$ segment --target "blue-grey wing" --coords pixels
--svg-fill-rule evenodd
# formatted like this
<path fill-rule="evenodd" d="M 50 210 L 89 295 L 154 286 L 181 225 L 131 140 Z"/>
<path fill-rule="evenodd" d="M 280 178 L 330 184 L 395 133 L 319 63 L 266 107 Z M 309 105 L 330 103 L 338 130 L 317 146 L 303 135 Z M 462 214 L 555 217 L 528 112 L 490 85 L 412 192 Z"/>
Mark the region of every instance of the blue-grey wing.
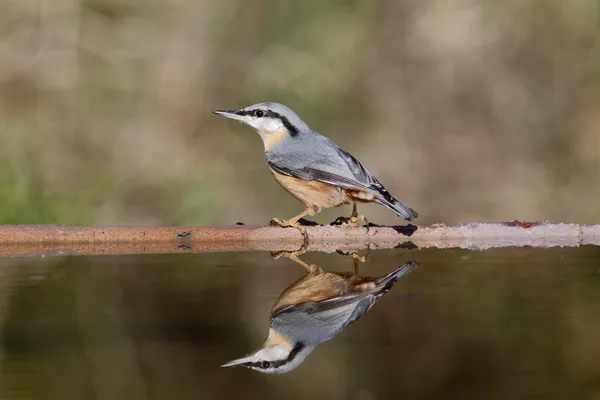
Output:
<path fill-rule="evenodd" d="M 271 327 L 280 332 L 291 335 L 308 344 L 317 344 L 330 339 L 355 322 L 370 309 L 379 297 L 372 294 L 361 293 L 341 297 L 320 302 L 311 302 L 290 306 L 282 310 L 271 319 Z"/>
<path fill-rule="evenodd" d="M 319 135 L 306 139 L 293 141 L 280 150 L 267 153 L 267 160 L 272 168 L 283 174 L 306 180 L 313 180 L 350 189 L 362 188 L 380 193 L 385 190 L 383 186 L 358 160 L 325 137 Z"/>

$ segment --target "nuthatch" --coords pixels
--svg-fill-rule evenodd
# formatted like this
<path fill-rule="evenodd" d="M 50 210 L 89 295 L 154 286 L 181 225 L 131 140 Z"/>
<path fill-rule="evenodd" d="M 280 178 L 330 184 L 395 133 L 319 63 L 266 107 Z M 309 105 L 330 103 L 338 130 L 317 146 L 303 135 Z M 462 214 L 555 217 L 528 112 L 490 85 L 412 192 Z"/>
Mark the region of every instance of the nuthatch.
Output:
<path fill-rule="evenodd" d="M 357 203 L 376 203 L 384 205 L 409 222 L 418 216 L 417 212 L 407 206 L 392 196 L 378 180 L 354 157 L 339 147 L 329 139 L 312 130 L 297 114 L 282 104 L 270 102 L 253 105 L 239 110 L 214 110 L 215 114 L 234 119 L 251 126 L 258 132 L 263 140 L 267 164 L 271 172 L 280 185 L 306 206 L 305 210 L 297 216 L 283 221 L 273 218 L 270 223 L 285 227 L 298 227 L 306 237 L 306 230 L 298 225 L 298 221 L 305 216 L 314 216 L 323 209 L 352 203 L 353 209 L 350 220 L 353 224 L 360 220 L 367 221 L 363 216 L 358 216 Z"/>
<path fill-rule="evenodd" d="M 309 266 L 293 255 L 291 258 L 308 269 L 309 273 L 284 290 L 273 307 L 271 313 L 269 334 L 262 348 L 249 356 L 228 362 L 222 367 L 243 366 L 268 374 L 280 374 L 288 372 L 298 367 L 315 348 L 322 343 L 331 339 L 359 319 L 401 278 L 417 267 L 418 263 L 410 261 L 384 277 L 377 278 L 363 277 L 350 273 L 345 274 L 326 272 L 313 265 Z"/>

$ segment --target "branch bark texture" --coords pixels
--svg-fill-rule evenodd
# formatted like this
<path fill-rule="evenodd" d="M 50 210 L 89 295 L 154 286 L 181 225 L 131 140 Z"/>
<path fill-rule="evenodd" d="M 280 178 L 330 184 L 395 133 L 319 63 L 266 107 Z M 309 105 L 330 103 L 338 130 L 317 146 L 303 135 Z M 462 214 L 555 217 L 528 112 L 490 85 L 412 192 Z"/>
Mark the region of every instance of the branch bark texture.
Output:
<path fill-rule="evenodd" d="M 1 225 L 0 230 L 0 256 L 9 257 L 32 256 L 135 254 L 158 253 L 181 253 L 239 251 L 295 251 L 303 246 L 303 237 L 296 228 L 287 228 L 241 225 L 221 227 L 81 227 L 50 225 Z M 306 250 L 329 252 L 384 248 L 459 248 L 477 250 L 502 247 L 572 247 L 584 245 L 600 245 L 600 225 L 590 226 L 560 223 L 510 221 L 502 223 L 474 223 L 452 226 L 440 224 L 429 226 L 372 226 L 368 228 L 348 225 L 306 226 L 310 241 Z"/>

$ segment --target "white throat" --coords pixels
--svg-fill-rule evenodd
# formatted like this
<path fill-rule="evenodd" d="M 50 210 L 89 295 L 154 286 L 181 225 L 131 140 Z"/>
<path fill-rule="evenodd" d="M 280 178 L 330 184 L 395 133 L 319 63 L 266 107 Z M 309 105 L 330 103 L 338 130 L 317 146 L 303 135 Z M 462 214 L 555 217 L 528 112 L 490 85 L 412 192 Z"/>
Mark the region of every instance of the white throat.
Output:
<path fill-rule="evenodd" d="M 269 150 L 286 138 L 289 133 L 287 129 L 279 119 L 267 118 L 266 119 L 254 120 L 249 124 L 254 127 L 259 134 L 263 142 L 265 151 Z"/>

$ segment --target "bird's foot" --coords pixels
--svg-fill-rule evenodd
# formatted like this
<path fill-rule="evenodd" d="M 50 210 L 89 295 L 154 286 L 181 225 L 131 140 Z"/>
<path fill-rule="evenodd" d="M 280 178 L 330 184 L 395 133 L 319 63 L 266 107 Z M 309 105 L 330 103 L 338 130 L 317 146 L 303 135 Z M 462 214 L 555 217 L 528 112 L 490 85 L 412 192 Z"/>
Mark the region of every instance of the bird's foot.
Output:
<path fill-rule="evenodd" d="M 357 266 L 359 262 L 366 262 L 368 254 L 365 256 L 361 256 L 357 253 L 352 253 L 351 256 L 353 261 Z"/>
<path fill-rule="evenodd" d="M 334 221 L 330 224 L 333 225 L 341 225 L 346 224 L 351 225 L 349 224 L 355 225 L 360 227 L 360 222 L 364 223 L 363 227 L 366 227 L 368 235 L 369 231 L 370 224 L 367 219 L 364 215 L 353 215 L 349 217 L 339 217 Z"/>
<path fill-rule="evenodd" d="M 286 250 L 280 251 L 274 251 L 270 253 L 271 257 L 275 260 L 277 260 L 282 257 L 289 258 L 303 254 L 305 252 L 302 248 L 298 251 L 284 251 Z"/>
<path fill-rule="evenodd" d="M 309 269 L 309 273 L 314 274 L 320 274 L 324 272 L 324 270 L 320 267 L 314 264 L 310 264 L 308 267 Z"/>
<path fill-rule="evenodd" d="M 269 222 L 270 226 L 275 226 L 286 227 L 290 226 L 287 221 L 284 220 L 284 221 L 278 219 L 274 217 L 272 217 Z"/>
<path fill-rule="evenodd" d="M 291 227 L 295 228 L 299 230 L 303 236 L 304 240 L 303 248 L 305 248 L 309 243 L 309 237 L 306 228 L 297 222 L 293 222 L 285 220 L 280 220 L 274 217 L 270 219 L 270 225 L 273 226 L 277 226 L 285 228 L 290 227 Z"/>
<path fill-rule="evenodd" d="M 362 222 L 367 229 L 367 234 L 369 231 L 369 226 L 370 226 L 369 222 L 365 216 L 363 215 L 354 215 L 350 217 L 350 222 L 354 224 L 359 224 Z"/>
<path fill-rule="evenodd" d="M 361 256 L 357 253 L 352 253 L 352 259 L 354 267 L 354 273 L 357 277 L 359 274 L 359 266 L 360 262 L 366 262 L 368 256 L 368 252 L 366 256 Z"/>
<path fill-rule="evenodd" d="M 358 250 L 348 250 L 350 251 L 339 250 L 335 251 L 339 254 L 346 256 L 350 255 L 351 256 L 354 267 L 354 273 L 357 277 L 359 274 L 359 265 L 362 261 L 362 263 L 366 262 L 370 254 L 370 247 L 368 247 L 367 250 L 366 254 L 362 257 L 359 253 L 358 255 Z"/>
<path fill-rule="evenodd" d="M 287 258 L 299 264 L 305 268 L 310 273 L 321 273 L 324 271 L 319 267 L 314 264 L 308 264 L 302 261 L 298 256 L 303 254 L 307 251 L 304 246 L 300 250 L 291 252 L 287 251 L 271 252 L 271 256 L 276 260 L 282 257 Z"/>

